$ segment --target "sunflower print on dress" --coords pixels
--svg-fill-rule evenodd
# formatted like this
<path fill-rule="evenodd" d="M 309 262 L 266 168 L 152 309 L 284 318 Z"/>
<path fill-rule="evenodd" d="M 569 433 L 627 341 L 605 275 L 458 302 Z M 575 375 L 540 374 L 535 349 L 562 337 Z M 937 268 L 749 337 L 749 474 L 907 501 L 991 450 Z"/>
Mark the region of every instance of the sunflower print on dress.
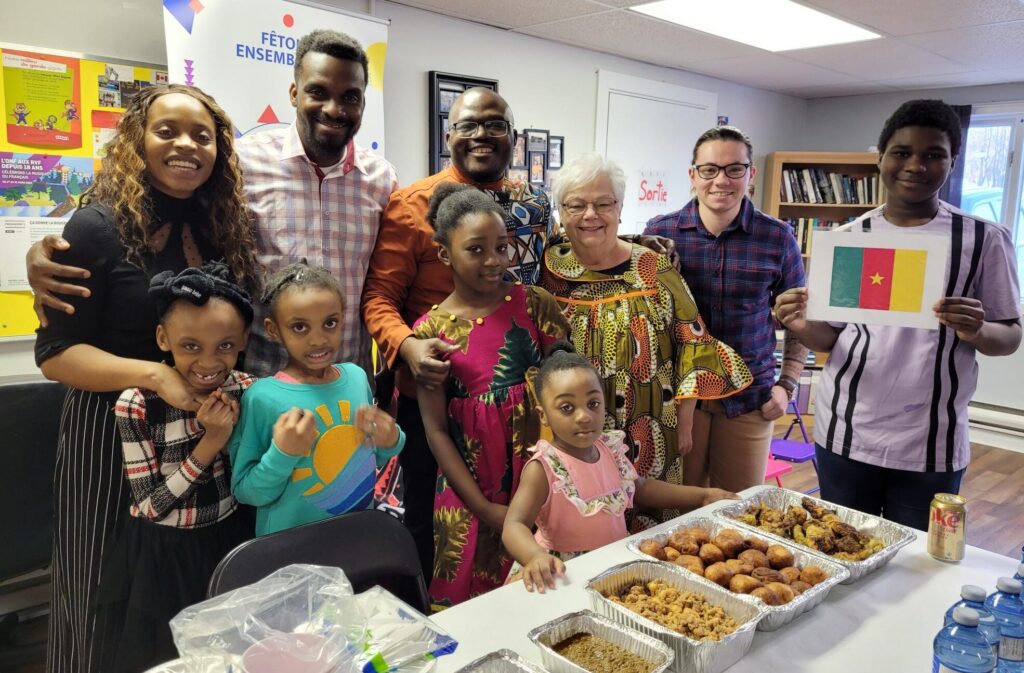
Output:
<path fill-rule="evenodd" d="M 676 400 L 687 398 L 714 399 L 730 396 L 750 385 L 752 378 L 744 361 L 733 349 L 708 334 L 689 289 L 666 257 L 634 244 L 627 269 L 619 275 L 587 270 L 572 253 L 570 242 L 553 245 L 546 252 L 540 284 L 555 296 L 571 326 L 571 340 L 577 351 L 589 359 L 599 372 L 606 399 L 606 429 L 624 429 L 630 449 L 629 455 L 641 476 L 681 483 L 678 454 Z M 664 520 L 659 512 L 646 512 L 634 517 L 631 527 L 635 529 Z"/>

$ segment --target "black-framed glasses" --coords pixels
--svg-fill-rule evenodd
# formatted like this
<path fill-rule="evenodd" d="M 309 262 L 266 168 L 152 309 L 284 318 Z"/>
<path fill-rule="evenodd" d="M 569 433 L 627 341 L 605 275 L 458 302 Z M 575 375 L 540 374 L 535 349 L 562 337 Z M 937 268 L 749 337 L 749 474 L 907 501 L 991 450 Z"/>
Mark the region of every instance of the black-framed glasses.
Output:
<path fill-rule="evenodd" d="M 483 127 L 486 135 L 492 137 L 500 137 L 508 135 L 511 128 L 510 122 L 503 120 L 489 120 L 481 123 L 474 121 L 460 121 L 451 125 L 452 131 L 457 135 L 463 137 L 470 137 L 475 135 L 480 127 Z"/>
<path fill-rule="evenodd" d="M 736 163 L 725 166 L 721 166 L 716 164 L 706 163 L 708 164 L 693 165 L 699 177 L 706 179 L 713 179 L 718 176 L 721 171 L 724 171 L 727 177 L 733 179 L 738 179 L 744 177 L 751 165 L 750 163 Z"/>
<path fill-rule="evenodd" d="M 563 209 L 570 215 L 575 216 L 583 215 L 586 211 L 588 206 L 592 206 L 595 212 L 600 215 L 605 215 L 611 212 L 617 204 L 617 200 L 611 199 L 607 200 L 603 199 L 594 202 L 576 201 L 561 204 Z"/>

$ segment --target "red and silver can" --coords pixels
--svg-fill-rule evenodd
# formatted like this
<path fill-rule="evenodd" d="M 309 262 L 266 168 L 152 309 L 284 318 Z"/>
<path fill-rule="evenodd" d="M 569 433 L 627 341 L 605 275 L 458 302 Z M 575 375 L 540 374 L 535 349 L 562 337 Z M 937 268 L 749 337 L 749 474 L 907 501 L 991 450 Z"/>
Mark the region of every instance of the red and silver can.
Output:
<path fill-rule="evenodd" d="M 943 561 L 958 562 L 964 558 L 967 516 L 966 499 L 960 495 L 945 493 L 937 493 L 931 501 L 927 544 L 928 552 L 935 558 Z"/>

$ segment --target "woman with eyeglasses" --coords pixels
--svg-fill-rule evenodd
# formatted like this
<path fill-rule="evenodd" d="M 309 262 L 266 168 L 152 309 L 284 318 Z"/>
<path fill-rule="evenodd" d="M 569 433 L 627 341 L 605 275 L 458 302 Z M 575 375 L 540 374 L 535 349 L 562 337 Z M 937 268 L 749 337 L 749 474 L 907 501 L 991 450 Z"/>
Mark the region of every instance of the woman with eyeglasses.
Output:
<path fill-rule="evenodd" d="M 764 481 L 775 420 L 783 416 L 803 370 L 807 350 L 787 332 L 781 374 L 776 380 L 776 332 L 770 308 L 776 296 L 789 289 L 805 285 L 801 255 L 790 225 L 757 211 L 747 194 L 755 173 L 750 139 L 738 127 L 718 126 L 705 131 L 695 142 L 689 174 L 694 198 L 680 210 L 651 220 L 643 233 L 672 238 L 679 256 L 681 270 L 712 333 L 727 342 L 744 358 L 754 381 L 744 393 L 719 401 L 699 402 L 694 415 L 693 448 L 684 458 L 684 484 L 717 487 L 736 492 Z"/>
<path fill-rule="evenodd" d="M 597 367 L 605 396 L 605 429 L 623 430 L 630 447 L 629 456 L 641 476 L 682 484 L 681 456 L 691 447 L 691 427 L 696 400 L 725 398 L 749 386 L 751 376 L 741 357 L 707 332 L 685 282 L 665 256 L 617 237 L 626 176 L 619 166 L 597 154 L 586 154 L 570 161 L 553 177 L 553 197 L 568 241 L 552 245 L 545 252 L 540 284 L 558 299 L 570 324 L 572 345 Z M 636 509 L 629 522 L 632 533 L 679 515 L 670 509 Z"/>

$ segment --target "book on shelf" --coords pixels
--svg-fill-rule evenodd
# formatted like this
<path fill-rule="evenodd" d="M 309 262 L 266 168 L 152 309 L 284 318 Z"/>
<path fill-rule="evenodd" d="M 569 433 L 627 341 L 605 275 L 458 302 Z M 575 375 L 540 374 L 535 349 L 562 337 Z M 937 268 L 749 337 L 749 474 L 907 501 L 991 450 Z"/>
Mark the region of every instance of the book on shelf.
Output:
<path fill-rule="evenodd" d="M 812 217 L 802 217 L 800 218 L 786 218 L 784 221 L 788 222 L 793 229 L 796 238 L 802 254 L 806 256 L 811 254 L 813 232 L 817 230 L 832 230 L 856 218 L 849 217 L 842 220 L 828 219 Z"/>
<path fill-rule="evenodd" d="M 852 205 L 870 205 L 876 203 L 878 192 L 878 175 L 851 175 L 838 173 L 818 168 L 782 169 L 782 178 L 780 182 L 780 199 L 785 203 L 831 204 Z"/>

